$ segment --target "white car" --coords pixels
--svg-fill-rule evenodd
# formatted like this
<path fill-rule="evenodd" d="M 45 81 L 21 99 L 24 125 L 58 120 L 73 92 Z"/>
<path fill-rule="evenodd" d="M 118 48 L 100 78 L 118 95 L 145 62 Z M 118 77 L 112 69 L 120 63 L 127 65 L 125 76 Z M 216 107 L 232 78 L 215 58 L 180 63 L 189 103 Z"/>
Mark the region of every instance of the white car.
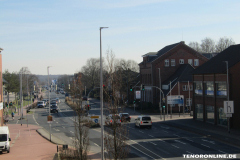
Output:
<path fill-rule="evenodd" d="M 7 151 L 8 154 L 10 151 L 10 140 L 11 142 L 10 134 L 8 126 L 1 126 L 0 129 L 0 153 L 4 152 L 2 151 Z"/>
<path fill-rule="evenodd" d="M 135 127 L 140 127 L 138 128 L 147 127 L 152 128 L 152 121 L 150 116 L 146 115 L 140 115 L 142 116 L 138 116 L 136 120 L 135 118 Z"/>
<path fill-rule="evenodd" d="M 44 108 L 46 104 L 45 103 L 44 101 L 41 101 L 37 102 L 37 107 L 40 108 Z"/>
<path fill-rule="evenodd" d="M 109 114 L 106 118 L 106 122 L 104 122 L 108 125 L 112 126 L 114 123 L 114 122 L 118 125 L 120 126 L 121 124 L 120 116 L 116 114 L 115 115 L 111 114 Z"/>

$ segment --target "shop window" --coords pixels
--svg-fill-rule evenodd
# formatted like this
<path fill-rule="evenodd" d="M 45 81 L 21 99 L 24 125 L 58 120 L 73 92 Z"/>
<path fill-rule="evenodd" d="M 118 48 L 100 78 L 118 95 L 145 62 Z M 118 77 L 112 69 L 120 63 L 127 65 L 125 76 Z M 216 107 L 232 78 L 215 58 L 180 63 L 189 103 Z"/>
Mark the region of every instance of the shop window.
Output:
<path fill-rule="evenodd" d="M 183 85 L 182 88 L 183 86 L 183 91 L 188 91 L 188 85 Z"/>
<path fill-rule="evenodd" d="M 211 106 L 207 105 L 206 108 L 206 121 L 212 123 L 214 123 L 214 106 Z"/>
<path fill-rule="evenodd" d="M 209 96 L 213 96 L 214 94 L 214 85 L 213 84 L 215 83 L 211 82 L 207 82 L 203 84 L 205 84 L 205 95 Z"/>
<path fill-rule="evenodd" d="M 202 89 L 203 91 L 202 82 L 194 82 L 194 94 L 197 95 L 202 95 L 203 94 Z"/>
<path fill-rule="evenodd" d="M 186 98 L 186 106 L 192 106 L 192 98 Z"/>
<path fill-rule="evenodd" d="M 218 82 L 220 83 L 216 83 L 216 94 L 217 96 L 221 96 L 226 97 L 227 95 L 227 87 L 226 82 Z"/>
<path fill-rule="evenodd" d="M 203 105 L 201 104 L 197 104 L 195 105 L 195 109 L 196 113 L 195 111 L 196 117 L 196 119 L 199 120 L 203 120 Z"/>

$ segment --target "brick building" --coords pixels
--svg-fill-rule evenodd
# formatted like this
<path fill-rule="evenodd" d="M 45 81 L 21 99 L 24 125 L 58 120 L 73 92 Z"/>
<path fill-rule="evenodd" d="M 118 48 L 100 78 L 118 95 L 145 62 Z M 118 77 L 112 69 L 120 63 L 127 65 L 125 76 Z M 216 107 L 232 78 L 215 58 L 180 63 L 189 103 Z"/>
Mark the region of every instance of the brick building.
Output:
<path fill-rule="evenodd" d="M 217 125 L 227 126 L 227 120 L 226 115 L 224 112 L 224 106 L 223 102 L 227 101 L 228 97 L 227 86 L 227 75 L 229 80 L 229 100 L 234 102 L 234 113 L 230 119 L 230 124 L 231 128 L 240 128 L 240 97 L 239 99 L 240 91 L 240 73 L 239 75 L 240 67 L 240 45 L 233 45 L 220 53 L 198 68 L 193 71 L 194 92 L 193 99 L 193 103 L 194 119 L 199 120 Z M 227 66 L 225 60 L 228 64 L 228 76 L 227 73 Z"/>
<path fill-rule="evenodd" d="M 2 74 L 2 56 L 1 51 L 4 49 L 0 48 L 0 126 L 3 126 L 3 82 L 2 79 L 3 81 Z"/>
<path fill-rule="evenodd" d="M 191 71 L 209 60 L 204 56 L 188 46 L 183 42 L 181 42 L 170 45 L 166 46 L 157 52 L 151 52 L 142 56 L 144 60 L 139 64 L 140 70 L 140 74 L 141 84 L 145 84 L 145 90 L 141 100 L 147 102 L 151 102 L 158 105 L 160 97 L 160 91 L 155 87 L 159 87 L 160 81 L 161 81 L 163 91 L 165 96 L 169 94 L 170 90 L 170 85 L 168 85 L 171 80 L 171 87 L 172 85 L 171 92 L 173 96 L 179 94 L 178 88 L 181 88 L 180 94 L 184 94 L 188 98 L 189 94 L 185 88 L 189 81 L 191 87 L 192 83 L 192 77 L 189 75 Z M 187 78 L 183 78 L 186 76 L 187 74 Z M 186 105 L 186 98 L 185 103 Z"/>

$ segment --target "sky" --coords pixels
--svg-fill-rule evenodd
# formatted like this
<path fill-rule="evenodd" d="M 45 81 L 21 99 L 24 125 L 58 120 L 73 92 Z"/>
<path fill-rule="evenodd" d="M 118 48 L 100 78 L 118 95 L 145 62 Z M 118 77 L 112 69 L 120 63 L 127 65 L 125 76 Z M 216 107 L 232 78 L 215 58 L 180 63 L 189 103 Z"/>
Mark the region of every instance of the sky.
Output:
<path fill-rule="evenodd" d="M 192 41 L 196 41 L 200 43 L 202 39 L 209 37 L 216 41 L 221 37 L 232 38 L 236 44 L 240 43 L 240 0 L 174 0 L 0 0 L 0 48 L 3 48 L 2 55 L 2 65 L 3 71 L 18 72 L 23 67 L 28 67 L 32 74 L 48 75 L 47 68 L 50 65 L 49 73 L 53 75 L 62 74 L 67 74 L 71 75 L 80 70 L 82 66 L 86 65 L 87 59 L 100 57 L 100 27 L 110 27 L 102 30 L 102 55 L 105 56 L 108 48 L 112 49 L 117 58 L 122 58 L 128 60 L 134 60 L 139 64 L 142 60 L 142 55 L 151 52 L 156 52 L 165 46 L 183 41 L 187 44 Z"/>

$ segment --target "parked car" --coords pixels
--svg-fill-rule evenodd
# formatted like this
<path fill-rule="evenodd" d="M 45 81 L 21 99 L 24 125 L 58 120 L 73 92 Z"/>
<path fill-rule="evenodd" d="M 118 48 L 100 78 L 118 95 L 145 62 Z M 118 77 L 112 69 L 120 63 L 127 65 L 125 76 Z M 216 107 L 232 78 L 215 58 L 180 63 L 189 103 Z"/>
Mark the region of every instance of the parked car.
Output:
<path fill-rule="evenodd" d="M 53 113 L 58 113 L 58 107 L 55 105 L 51 105 L 50 108 L 50 112 Z"/>
<path fill-rule="evenodd" d="M 44 108 L 45 106 L 45 102 L 44 101 L 41 101 L 37 102 L 37 107 L 40 108 Z"/>
<path fill-rule="evenodd" d="M 104 122 L 108 125 L 112 126 L 114 123 L 115 121 L 115 125 L 116 124 L 120 126 L 121 126 L 121 123 L 120 116 L 116 114 L 115 115 L 109 114 L 106 118 L 106 122 Z"/>
<path fill-rule="evenodd" d="M 122 123 L 123 122 L 129 121 L 130 123 L 131 119 L 131 118 L 128 113 L 119 113 L 119 115 Z"/>
<path fill-rule="evenodd" d="M 135 127 L 140 127 L 138 128 L 147 127 L 152 128 L 152 121 L 150 116 L 146 115 L 140 115 L 142 116 L 138 116 L 136 120 L 135 118 Z"/>
<path fill-rule="evenodd" d="M 8 126 L 1 126 L 0 129 L 0 153 L 4 152 L 2 151 L 7 151 L 8 154 L 10 151 L 10 140 L 11 142 L 10 134 Z"/>
<path fill-rule="evenodd" d="M 57 103 L 60 103 L 60 99 L 58 98 L 56 98 Z"/>

